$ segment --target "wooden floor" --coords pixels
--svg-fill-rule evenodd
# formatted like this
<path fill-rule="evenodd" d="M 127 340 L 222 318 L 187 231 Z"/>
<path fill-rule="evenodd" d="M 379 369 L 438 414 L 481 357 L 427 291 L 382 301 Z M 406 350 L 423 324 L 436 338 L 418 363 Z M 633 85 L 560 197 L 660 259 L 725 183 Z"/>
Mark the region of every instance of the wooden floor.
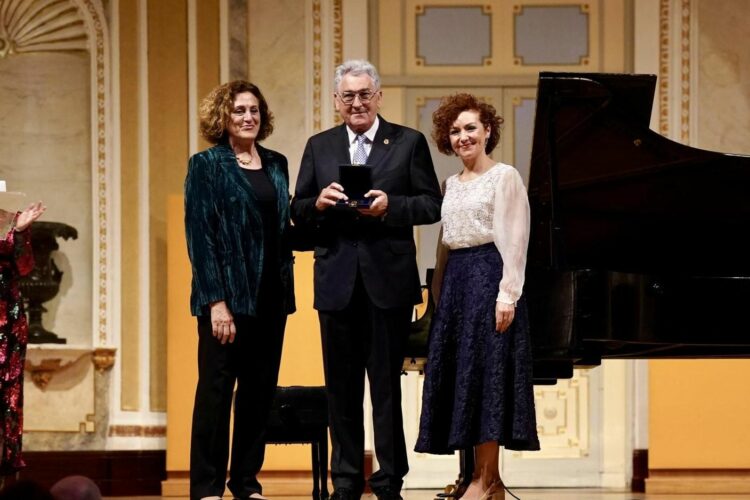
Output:
<path fill-rule="evenodd" d="M 613 490 L 595 489 L 524 489 L 520 488 L 512 491 L 520 500 L 748 500 L 748 495 L 705 495 L 683 494 L 677 495 L 655 494 L 650 495 Z M 402 492 L 403 500 L 433 500 L 435 491 L 427 490 L 406 490 Z M 187 500 L 186 498 L 149 496 L 151 497 L 104 497 L 110 500 Z M 269 500 L 309 500 L 309 496 L 303 497 L 273 497 Z M 373 495 L 363 495 L 362 500 L 377 500 Z M 506 500 L 513 500 L 512 496 L 506 494 Z M 226 500 L 231 497 L 225 497 Z"/>

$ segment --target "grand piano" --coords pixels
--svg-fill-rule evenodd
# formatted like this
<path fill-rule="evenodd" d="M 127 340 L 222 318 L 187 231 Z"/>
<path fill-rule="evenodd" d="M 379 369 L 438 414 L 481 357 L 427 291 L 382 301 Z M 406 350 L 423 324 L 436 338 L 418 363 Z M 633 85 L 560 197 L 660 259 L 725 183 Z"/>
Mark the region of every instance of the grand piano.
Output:
<path fill-rule="evenodd" d="M 529 184 L 528 188 L 532 222 L 525 287 L 534 352 L 534 383 L 543 384 L 572 376 L 574 366 L 596 366 L 604 358 L 645 358 L 750 357 L 750 157 L 702 150 L 678 144 L 649 129 L 656 79 L 654 75 L 591 74 L 542 72 L 539 80 Z"/>

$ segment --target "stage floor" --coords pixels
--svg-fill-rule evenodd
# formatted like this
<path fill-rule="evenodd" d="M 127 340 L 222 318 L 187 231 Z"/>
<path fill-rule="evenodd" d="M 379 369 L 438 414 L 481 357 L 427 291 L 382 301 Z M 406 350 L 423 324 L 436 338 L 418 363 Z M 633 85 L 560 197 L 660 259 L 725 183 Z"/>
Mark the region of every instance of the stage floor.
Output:
<path fill-rule="evenodd" d="M 512 490 L 520 500 L 710 500 L 748 500 L 748 495 L 709 495 L 687 494 L 653 494 L 633 493 L 625 491 L 598 489 L 569 489 L 565 488 L 555 489 L 520 489 Z M 433 500 L 435 491 L 430 490 L 406 490 L 402 492 L 403 500 Z M 147 497 L 104 497 L 109 500 L 187 500 L 187 497 L 166 497 L 151 496 Z M 308 500 L 310 496 L 272 497 L 270 500 Z M 376 497 L 369 495 L 363 495 L 362 500 L 376 500 Z M 506 493 L 506 500 L 513 500 L 511 496 Z"/>

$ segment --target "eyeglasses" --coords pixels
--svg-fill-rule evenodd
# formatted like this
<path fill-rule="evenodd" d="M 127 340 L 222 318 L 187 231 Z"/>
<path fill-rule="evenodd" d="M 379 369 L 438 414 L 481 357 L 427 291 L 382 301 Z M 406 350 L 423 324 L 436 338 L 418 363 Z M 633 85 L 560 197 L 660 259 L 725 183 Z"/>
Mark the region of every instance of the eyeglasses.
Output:
<path fill-rule="evenodd" d="M 365 90 L 357 92 L 349 92 L 339 93 L 338 96 L 343 103 L 347 105 L 353 104 L 356 97 L 358 97 L 361 103 L 366 103 L 370 102 L 377 93 L 377 91 Z"/>

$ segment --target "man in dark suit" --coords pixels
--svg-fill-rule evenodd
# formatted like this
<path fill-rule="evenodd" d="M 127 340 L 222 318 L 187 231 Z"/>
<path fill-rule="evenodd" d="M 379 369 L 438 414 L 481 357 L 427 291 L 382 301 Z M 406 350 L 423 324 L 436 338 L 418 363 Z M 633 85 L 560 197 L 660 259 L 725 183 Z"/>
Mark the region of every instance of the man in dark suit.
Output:
<path fill-rule="evenodd" d="M 441 193 L 425 137 L 418 131 L 386 122 L 378 113 L 382 98 L 378 71 L 368 61 L 354 60 L 337 67 L 334 79 L 334 103 L 345 123 L 309 138 L 303 157 L 291 209 L 295 223 L 313 229 L 315 238 L 314 305 L 319 313 L 333 450 L 331 464 L 335 500 L 359 499 L 364 487 L 364 430 L 363 417 L 364 375 L 368 376 L 372 401 L 376 453 L 380 468 L 368 480 L 379 500 L 397 500 L 408 468 L 401 410 L 400 373 L 403 361 L 403 348 L 411 319 L 413 305 L 422 301 L 412 226 L 437 222 L 440 217 Z M 339 165 L 364 163 L 371 169 L 372 189 L 365 195 L 371 202 L 370 207 L 354 208 L 337 206 L 337 201 L 350 199 L 339 181 Z"/>

